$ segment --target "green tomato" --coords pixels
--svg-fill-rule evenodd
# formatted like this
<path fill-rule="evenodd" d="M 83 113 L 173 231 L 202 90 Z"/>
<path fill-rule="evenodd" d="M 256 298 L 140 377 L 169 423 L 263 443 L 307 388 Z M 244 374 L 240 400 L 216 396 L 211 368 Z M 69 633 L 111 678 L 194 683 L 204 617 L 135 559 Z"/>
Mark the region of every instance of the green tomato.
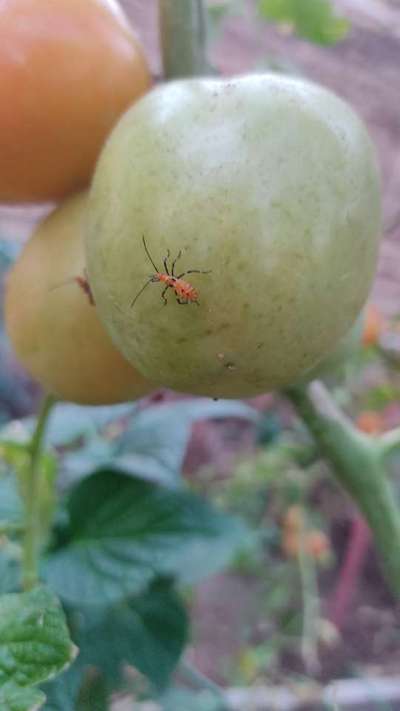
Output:
<path fill-rule="evenodd" d="M 128 111 L 111 134 L 99 160 L 91 192 L 86 247 L 89 278 L 101 318 L 114 341 L 126 357 L 151 381 L 177 390 L 218 397 L 250 396 L 292 383 L 330 352 L 355 320 L 366 299 L 374 275 L 380 231 L 380 188 L 374 152 L 364 125 L 348 105 L 324 88 L 301 80 L 266 74 L 224 80 L 204 79 L 173 82 L 157 88 Z M 212 270 L 207 274 L 190 273 L 184 279 L 198 291 L 198 303 L 178 304 L 172 287 L 166 291 L 167 306 L 161 297 L 164 284 L 150 282 L 132 307 L 133 299 L 152 274 L 166 272 L 162 259 L 169 254 L 168 269 L 177 255 L 176 275 L 189 270 Z M 153 261 L 153 267 L 144 249 L 143 236 Z"/>
<path fill-rule="evenodd" d="M 335 347 L 320 363 L 305 374 L 301 380 L 303 382 L 309 382 L 316 379 L 324 379 L 333 374 L 340 374 L 343 370 L 347 362 L 361 349 L 365 315 L 363 310 L 354 323 L 346 334 L 340 338 Z"/>

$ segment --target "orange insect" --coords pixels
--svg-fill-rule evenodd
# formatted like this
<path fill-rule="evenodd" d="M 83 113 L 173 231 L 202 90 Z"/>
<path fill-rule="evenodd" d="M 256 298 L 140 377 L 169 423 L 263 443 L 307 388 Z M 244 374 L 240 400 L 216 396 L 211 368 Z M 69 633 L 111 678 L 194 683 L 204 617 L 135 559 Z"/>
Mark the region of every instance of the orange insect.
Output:
<path fill-rule="evenodd" d="M 144 285 L 140 290 L 131 303 L 132 308 L 139 297 L 149 284 L 159 282 L 165 285 L 161 295 L 165 305 L 167 305 L 166 293 L 168 289 L 173 289 L 178 304 L 185 305 L 192 303 L 199 305 L 198 296 L 198 291 L 190 283 L 183 279 L 185 275 L 193 273 L 206 274 L 211 273 L 211 269 L 207 271 L 195 269 L 188 270 L 178 275 L 175 275 L 175 267 L 182 254 L 181 250 L 171 265 L 171 271 L 169 271 L 168 264 L 168 259 L 171 257 L 169 249 L 167 255 L 163 260 L 165 273 L 160 272 L 153 260 L 148 250 L 144 236 L 142 238 L 145 251 L 148 258 L 155 270 L 155 272 Z"/>
<path fill-rule="evenodd" d="M 79 276 L 73 277 L 65 281 L 61 284 L 56 285 L 50 289 L 52 291 L 61 287 L 72 283 L 76 283 L 87 297 L 90 305 L 95 305 L 93 294 L 88 280 L 86 269 L 84 271 L 84 276 Z"/>

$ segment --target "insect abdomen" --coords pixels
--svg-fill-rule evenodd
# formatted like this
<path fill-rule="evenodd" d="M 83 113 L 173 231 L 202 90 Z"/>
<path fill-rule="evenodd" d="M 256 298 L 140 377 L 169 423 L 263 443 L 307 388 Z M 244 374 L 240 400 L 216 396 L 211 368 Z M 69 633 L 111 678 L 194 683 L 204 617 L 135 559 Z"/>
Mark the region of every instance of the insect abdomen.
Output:
<path fill-rule="evenodd" d="M 177 279 L 174 285 L 174 289 L 178 297 L 187 301 L 197 301 L 198 297 L 198 293 L 196 289 L 192 285 L 185 281 L 181 279 Z"/>

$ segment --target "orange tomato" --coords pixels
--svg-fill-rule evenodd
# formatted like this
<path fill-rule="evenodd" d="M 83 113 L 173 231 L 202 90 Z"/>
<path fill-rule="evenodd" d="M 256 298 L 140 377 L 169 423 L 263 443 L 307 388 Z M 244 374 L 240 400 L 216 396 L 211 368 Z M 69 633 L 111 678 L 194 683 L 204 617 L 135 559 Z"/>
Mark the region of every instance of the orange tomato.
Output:
<path fill-rule="evenodd" d="M 119 352 L 114 346 L 99 319 L 84 281 L 79 284 L 74 280 L 84 277 L 85 265 L 82 231 L 87 203 L 86 192 L 68 199 L 46 219 L 39 226 L 26 245 L 7 278 L 5 294 L 5 319 L 7 331 L 17 356 L 26 368 L 46 389 L 62 399 L 82 404 L 110 404 L 140 398 L 154 389 Z"/>
<path fill-rule="evenodd" d="M 0 0 L 0 202 L 42 201 L 60 198 L 88 184 L 99 152 L 106 137 L 122 112 L 148 89 L 151 82 L 149 70 L 141 49 L 125 16 L 115 0 Z"/>

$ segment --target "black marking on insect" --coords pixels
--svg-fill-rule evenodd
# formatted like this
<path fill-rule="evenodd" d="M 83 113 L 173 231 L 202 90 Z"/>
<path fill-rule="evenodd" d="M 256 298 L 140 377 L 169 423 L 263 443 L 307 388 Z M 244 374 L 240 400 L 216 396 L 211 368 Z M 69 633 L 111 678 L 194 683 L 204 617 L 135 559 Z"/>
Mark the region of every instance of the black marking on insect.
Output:
<path fill-rule="evenodd" d="M 132 301 L 130 306 L 132 308 L 141 294 L 149 284 L 158 282 L 166 285 L 161 294 L 165 306 L 167 303 L 166 293 L 170 288 L 175 292 L 177 304 L 186 305 L 193 303 L 199 305 L 197 289 L 187 281 L 183 279 L 185 275 L 194 273 L 203 274 L 209 274 L 212 270 L 206 270 L 191 269 L 175 276 L 175 268 L 178 261 L 182 255 L 181 249 L 177 256 L 172 262 L 169 270 L 168 261 L 170 257 L 170 251 L 168 250 L 167 254 L 163 261 L 165 272 L 161 272 L 157 267 L 150 254 L 146 244 L 144 235 L 142 239 L 145 251 L 148 258 L 155 270 L 155 272 L 148 280 L 140 290 Z"/>

